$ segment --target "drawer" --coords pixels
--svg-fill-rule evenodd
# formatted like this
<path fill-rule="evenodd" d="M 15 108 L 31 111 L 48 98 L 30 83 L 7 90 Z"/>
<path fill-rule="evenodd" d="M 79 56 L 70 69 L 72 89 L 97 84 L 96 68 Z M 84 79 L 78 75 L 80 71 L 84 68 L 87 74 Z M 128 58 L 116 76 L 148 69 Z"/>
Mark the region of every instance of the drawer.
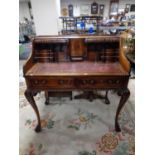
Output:
<path fill-rule="evenodd" d="M 103 76 L 97 77 L 93 77 L 82 76 L 78 77 L 48 77 L 40 78 L 42 77 L 37 78 L 33 77 L 27 79 L 27 83 L 29 87 L 41 89 L 78 89 L 100 89 L 115 88 L 119 88 L 126 87 L 128 83 L 128 77 L 118 77 L 120 76 L 112 77 L 106 77 L 108 76 L 101 77 Z"/>
<path fill-rule="evenodd" d="M 47 77 L 45 78 L 30 78 L 29 77 L 28 82 L 30 86 L 30 87 L 37 88 L 46 88 L 44 87 L 51 89 L 56 89 L 56 88 L 60 89 L 64 89 L 73 88 L 74 86 L 74 82 L 72 78 L 66 77 Z"/>
<path fill-rule="evenodd" d="M 93 89 L 97 89 L 112 88 L 124 87 L 127 86 L 128 80 L 128 78 L 116 77 L 85 77 L 81 78 L 73 79 L 76 81 L 74 82 L 76 87 L 78 88 L 85 89 L 83 88 Z"/>

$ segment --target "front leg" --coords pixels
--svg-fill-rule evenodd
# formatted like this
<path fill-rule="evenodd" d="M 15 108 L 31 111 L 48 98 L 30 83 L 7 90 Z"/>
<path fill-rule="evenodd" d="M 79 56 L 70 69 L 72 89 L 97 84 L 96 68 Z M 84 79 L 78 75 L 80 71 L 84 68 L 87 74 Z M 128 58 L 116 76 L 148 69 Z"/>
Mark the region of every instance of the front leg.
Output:
<path fill-rule="evenodd" d="M 39 112 L 36 104 L 33 96 L 34 94 L 31 90 L 27 89 L 25 92 L 25 96 L 26 98 L 33 108 L 37 116 L 38 124 L 35 129 L 36 132 L 40 132 L 41 130 L 41 124 Z"/>
<path fill-rule="evenodd" d="M 118 92 L 118 93 L 121 97 L 117 110 L 115 120 L 115 129 L 118 133 L 119 132 L 121 131 L 118 121 L 118 117 L 120 113 L 121 110 L 125 104 L 125 103 L 128 99 L 130 95 L 130 92 L 128 88 L 124 89 L 123 89 Z"/>

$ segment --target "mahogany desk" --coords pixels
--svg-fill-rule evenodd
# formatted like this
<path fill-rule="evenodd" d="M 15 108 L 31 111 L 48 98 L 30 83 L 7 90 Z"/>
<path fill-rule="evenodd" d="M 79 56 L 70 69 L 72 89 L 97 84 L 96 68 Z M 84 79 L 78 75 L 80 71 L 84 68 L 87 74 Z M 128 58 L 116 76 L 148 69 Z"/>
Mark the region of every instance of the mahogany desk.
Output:
<path fill-rule="evenodd" d="M 130 93 L 127 87 L 129 79 L 130 65 L 123 53 L 122 43 L 121 37 L 109 36 L 42 36 L 34 38 L 32 52 L 31 56 L 23 68 L 25 80 L 26 80 L 27 88 L 25 92 L 25 96 L 33 108 L 37 116 L 38 124 L 35 130 L 37 132 L 41 132 L 41 126 L 40 115 L 36 104 L 34 99 L 34 95 L 41 91 L 62 91 L 66 92 L 70 91 L 79 90 L 85 91 L 102 90 L 116 90 L 121 97 L 116 113 L 115 122 L 115 129 L 117 132 L 121 131 L 118 121 L 118 116 L 122 108 L 129 97 Z M 109 47 L 111 47 L 110 55 L 104 55 L 106 50 L 107 50 L 109 54 Z M 94 48 L 90 48 L 88 47 L 94 44 Z M 107 48 L 106 44 L 112 43 Z M 64 53 L 64 57 L 62 56 L 61 49 Z M 118 46 L 112 46 L 117 42 Z M 92 52 L 94 54 L 93 56 L 88 52 Z M 62 50 L 63 46 L 67 47 Z M 103 55 L 99 56 L 102 51 Z M 58 61 L 59 59 L 63 59 L 62 61 Z M 58 50 L 55 49 L 60 46 Z M 76 59 L 81 61 L 75 61 Z M 113 55 L 111 54 L 116 53 Z"/>

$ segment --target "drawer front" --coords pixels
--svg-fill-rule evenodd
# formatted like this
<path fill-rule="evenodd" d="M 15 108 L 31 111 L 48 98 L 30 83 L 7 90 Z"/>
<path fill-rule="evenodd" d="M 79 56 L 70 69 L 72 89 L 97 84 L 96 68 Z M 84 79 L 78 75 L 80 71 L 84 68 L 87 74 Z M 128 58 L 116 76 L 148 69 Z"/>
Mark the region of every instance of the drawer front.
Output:
<path fill-rule="evenodd" d="M 39 78 L 32 77 L 27 79 L 27 84 L 30 85 L 28 86 L 33 88 L 51 89 L 94 89 L 115 88 L 119 88 L 126 87 L 128 83 L 128 77 L 91 77 L 87 77 L 83 76 L 85 77 L 49 77 L 43 78 L 39 77 Z"/>
<path fill-rule="evenodd" d="M 47 88 L 52 89 L 70 89 L 74 88 L 74 83 L 73 78 L 65 77 L 61 78 L 63 77 L 52 77 L 54 78 L 49 77 L 49 78 L 47 77 L 45 78 L 29 78 L 28 81 L 30 87 L 35 88 L 44 88 L 42 89 L 46 88 L 49 89 Z"/>
<path fill-rule="evenodd" d="M 85 47 L 84 43 L 84 39 L 71 39 L 70 42 L 70 54 L 71 56 L 80 57 L 84 55 Z"/>
<path fill-rule="evenodd" d="M 128 78 L 116 77 L 82 77 L 84 78 L 79 78 L 75 79 L 75 86 L 78 88 L 83 89 L 81 88 L 85 89 L 83 88 L 93 89 L 97 89 L 112 88 L 117 88 L 126 87 L 128 83 Z"/>

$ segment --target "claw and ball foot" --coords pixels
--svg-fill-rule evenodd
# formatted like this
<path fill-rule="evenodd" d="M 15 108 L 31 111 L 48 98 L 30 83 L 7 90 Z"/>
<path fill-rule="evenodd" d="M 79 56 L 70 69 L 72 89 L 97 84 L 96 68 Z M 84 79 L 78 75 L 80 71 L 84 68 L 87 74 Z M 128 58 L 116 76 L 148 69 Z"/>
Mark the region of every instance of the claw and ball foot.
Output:
<path fill-rule="evenodd" d="M 41 131 L 41 126 L 38 124 L 35 129 L 35 130 L 37 133 Z"/>
<path fill-rule="evenodd" d="M 32 91 L 28 89 L 25 91 L 25 96 L 28 101 L 31 105 L 35 112 L 37 117 L 38 125 L 37 125 L 35 130 L 36 132 L 40 132 L 41 130 L 41 125 L 40 116 L 37 106 L 33 97 L 34 94 L 36 94 Z"/>
<path fill-rule="evenodd" d="M 45 104 L 45 105 L 49 105 L 49 99 L 46 99 Z"/>

